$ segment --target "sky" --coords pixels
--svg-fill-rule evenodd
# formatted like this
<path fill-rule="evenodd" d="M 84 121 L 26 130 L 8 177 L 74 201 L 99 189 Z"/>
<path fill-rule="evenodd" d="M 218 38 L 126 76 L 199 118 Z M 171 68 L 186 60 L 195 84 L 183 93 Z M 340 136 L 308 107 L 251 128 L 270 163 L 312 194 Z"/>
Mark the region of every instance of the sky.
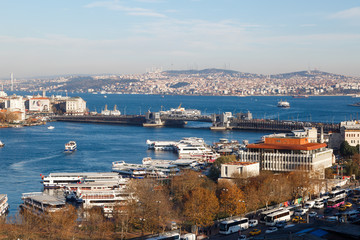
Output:
<path fill-rule="evenodd" d="M 0 79 L 9 79 L 11 71 L 18 78 L 72 74 L 141 74 L 151 69 L 174 70 L 216 68 L 263 74 L 272 74 L 315 69 L 322 71 L 360 77 L 360 2 L 356 0 L 304 0 L 300 1 L 278 0 L 124 0 L 93 1 L 87 0 L 2 0 L 0 3 Z"/>

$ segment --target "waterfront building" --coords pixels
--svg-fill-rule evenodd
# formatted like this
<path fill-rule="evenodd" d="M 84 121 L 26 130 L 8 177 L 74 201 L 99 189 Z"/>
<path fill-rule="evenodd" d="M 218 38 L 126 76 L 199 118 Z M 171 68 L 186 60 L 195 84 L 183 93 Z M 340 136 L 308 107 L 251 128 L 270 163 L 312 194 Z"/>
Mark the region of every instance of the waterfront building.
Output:
<path fill-rule="evenodd" d="M 29 111 L 32 112 L 47 112 L 51 111 L 50 104 L 50 99 L 46 97 L 42 97 L 36 96 L 37 97 L 33 97 L 29 98 Z"/>
<path fill-rule="evenodd" d="M 229 162 L 231 163 L 222 164 L 221 167 L 221 178 L 233 178 L 234 176 L 244 178 L 258 176 L 259 174 L 260 167 L 258 162 Z"/>
<path fill-rule="evenodd" d="M 247 145 L 247 150 L 243 151 L 239 151 L 239 160 L 245 162 L 259 162 L 260 166 L 260 170 L 266 170 L 280 172 L 286 172 L 298 170 L 303 170 L 307 171 L 318 172 L 320 177 L 324 177 L 324 169 L 332 166 L 334 160 L 333 151 L 332 149 L 328 149 L 326 143 L 310 143 L 307 137 L 286 136 L 277 135 L 273 136 L 269 136 L 265 137 L 264 142 Z"/>
<path fill-rule="evenodd" d="M 80 97 L 74 97 L 66 100 L 66 114 L 73 115 L 81 115 L 85 114 L 87 109 L 86 108 L 86 101 L 85 101 Z"/>
<path fill-rule="evenodd" d="M 346 141 L 348 142 L 350 146 L 357 146 L 360 142 L 360 123 L 357 119 L 353 121 L 345 121 L 340 123 L 340 132 L 335 132 L 330 134 L 329 139 L 329 147 L 330 147 L 337 150 L 340 149 L 340 146 L 342 142 Z"/>

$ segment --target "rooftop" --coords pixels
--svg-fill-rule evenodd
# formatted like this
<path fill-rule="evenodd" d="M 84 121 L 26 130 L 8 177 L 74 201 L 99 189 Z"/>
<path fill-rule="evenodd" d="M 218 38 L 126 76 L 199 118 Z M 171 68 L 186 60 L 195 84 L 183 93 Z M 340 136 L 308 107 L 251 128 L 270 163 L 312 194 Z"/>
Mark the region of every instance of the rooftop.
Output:
<path fill-rule="evenodd" d="M 249 165 L 258 164 L 258 162 L 228 162 L 230 163 L 226 163 L 222 165 L 243 165 L 244 166 Z"/>
<path fill-rule="evenodd" d="M 268 149 L 287 150 L 303 150 L 307 151 L 314 150 L 327 147 L 327 144 L 323 143 L 317 143 L 297 144 L 273 144 L 262 143 L 258 144 L 251 144 L 247 145 L 247 148 L 252 149 Z"/>

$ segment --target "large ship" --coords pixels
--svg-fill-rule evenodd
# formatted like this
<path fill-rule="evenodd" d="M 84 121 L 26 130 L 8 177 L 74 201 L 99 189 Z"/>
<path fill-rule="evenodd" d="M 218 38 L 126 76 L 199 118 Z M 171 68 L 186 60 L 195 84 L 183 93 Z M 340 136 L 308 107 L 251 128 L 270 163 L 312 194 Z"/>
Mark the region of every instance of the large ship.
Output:
<path fill-rule="evenodd" d="M 23 193 L 22 196 L 23 203 L 19 205 L 22 211 L 26 210 L 34 214 L 38 215 L 43 213 L 47 213 L 56 212 L 60 210 L 64 207 L 65 207 L 65 199 L 61 199 L 54 196 L 48 195 L 41 192 L 33 192 L 29 193 Z"/>
<path fill-rule="evenodd" d="M 77 149 L 77 145 L 75 141 L 69 141 L 69 142 L 65 144 L 65 148 L 64 152 L 68 152 L 70 153 L 76 150 Z"/>
<path fill-rule="evenodd" d="M 146 143 L 148 145 L 148 149 L 158 151 L 173 151 L 175 150 L 175 146 L 177 142 L 175 141 L 155 141 L 147 140 Z"/>
<path fill-rule="evenodd" d="M 281 108 L 290 108 L 290 103 L 286 101 L 282 101 L 282 100 L 278 102 L 277 106 Z"/>
<path fill-rule="evenodd" d="M 112 172 L 84 172 L 72 173 L 68 173 L 64 172 L 66 173 L 51 173 L 47 176 L 41 175 L 44 188 L 62 188 L 68 185 L 69 184 L 77 184 L 83 182 L 99 182 L 104 181 L 102 182 L 110 181 L 119 180 L 122 178 L 119 174 Z"/>
<path fill-rule="evenodd" d="M 9 208 L 8 199 L 6 194 L 0 194 L 0 216 L 4 215 L 7 212 Z"/>

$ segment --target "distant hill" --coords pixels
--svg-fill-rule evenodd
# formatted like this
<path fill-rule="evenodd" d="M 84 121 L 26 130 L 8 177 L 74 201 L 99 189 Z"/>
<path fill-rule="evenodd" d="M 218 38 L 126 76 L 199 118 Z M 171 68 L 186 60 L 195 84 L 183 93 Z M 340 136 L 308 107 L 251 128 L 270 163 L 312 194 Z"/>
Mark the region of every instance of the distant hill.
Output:
<path fill-rule="evenodd" d="M 325 72 L 316 70 L 311 70 L 313 71 L 302 71 L 286 73 L 270 75 L 272 77 L 270 78 L 284 79 L 288 79 L 296 77 L 305 77 L 310 78 L 319 77 L 324 77 L 328 76 L 342 78 L 347 78 L 347 76 Z"/>

